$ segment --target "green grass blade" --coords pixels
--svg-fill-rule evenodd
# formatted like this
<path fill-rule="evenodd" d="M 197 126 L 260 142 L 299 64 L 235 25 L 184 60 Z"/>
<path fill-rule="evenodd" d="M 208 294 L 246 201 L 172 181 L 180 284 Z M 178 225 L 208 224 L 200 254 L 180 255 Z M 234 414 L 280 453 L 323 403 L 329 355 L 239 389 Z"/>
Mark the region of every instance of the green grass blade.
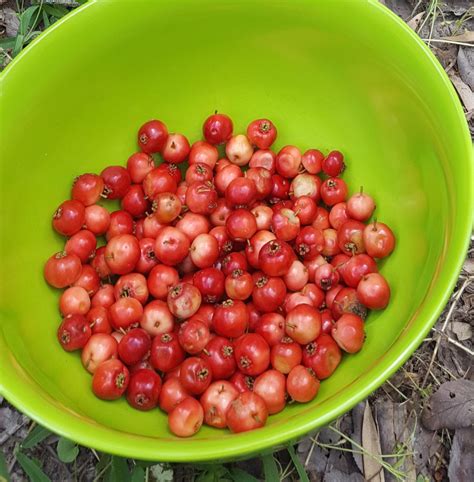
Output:
<path fill-rule="evenodd" d="M 10 478 L 8 472 L 5 458 L 4 454 L 2 450 L 0 450 L 0 482 L 9 482 Z"/>
<path fill-rule="evenodd" d="M 51 22 L 48 16 L 44 10 L 42 12 L 42 16 L 44 27 L 45 29 L 49 27 L 51 24 Z"/>
<path fill-rule="evenodd" d="M 275 460 L 272 454 L 262 456 L 264 470 L 265 482 L 272 482 L 279 481 L 280 477 L 277 465 Z"/>
<path fill-rule="evenodd" d="M 152 461 L 136 460 L 135 463 L 136 465 L 141 467 L 144 468 L 150 467 L 156 465 L 157 465 L 157 463 L 156 461 Z"/>
<path fill-rule="evenodd" d="M 16 42 L 16 37 L 7 37 L 0 39 L 0 48 L 5 49 L 9 49 L 14 47 Z"/>
<path fill-rule="evenodd" d="M 309 479 L 304 467 L 296 453 L 294 447 L 289 445 L 288 450 L 288 451 L 297 471 L 299 476 L 299 480 L 302 482 L 309 482 Z"/>
<path fill-rule="evenodd" d="M 36 425 L 21 443 L 21 448 L 28 449 L 32 448 L 49 436 L 52 432 L 45 428 L 39 425 Z"/>
<path fill-rule="evenodd" d="M 137 465 L 134 468 L 131 475 L 131 482 L 143 482 L 145 479 L 145 469 Z"/>
<path fill-rule="evenodd" d="M 113 456 L 112 461 L 111 469 L 109 479 L 112 482 L 131 482 L 131 477 L 126 459 L 121 457 Z"/>
<path fill-rule="evenodd" d="M 29 31 L 27 30 L 32 30 L 35 26 L 36 21 L 39 16 L 34 17 L 36 13 L 40 10 L 38 5 L 34 5 L 27 8 L 24 12 L 20 14 L 19 18 L 20 22 L 19 29 L 19 34 L 24 35 Z"/>
<path fill-rule="evenodd" d="M 108 454 L 104 453 L 99 453 L 99 460 L 95 468 L 96 479 L 105 480 L 107 480 L 107 476 L 110 471 L 111 467 L 111 462 L 112 456 Z M 102 479 L 99 478 L 102 477 Z"/>
<path fill-rule="evenodd" d="M 15 43 L 13 47 L 12 56 L 14 57 L 22 50 L 24 42 L 24 35 L 20 34 L 18 34 L 16 38 L 16 39 Z"/>
<path fill-rule="evenodd" d="M 69 12 L 67 8 L 63 6 L 59 5 L 57 5 L 45 4 L 44 6 L 43 4 L 43 9 L 47 14 L 59 19 L 66 15 Z"/>
<path fill-rule="evenodd" d="M 17 460 L 20 465 L 24 471 L 28 476 L 32 482 L 52 482 L 49 478 L 42 470 L 38 463 L 30 458 L 22 452 L 18 451 L 16 455 Z"/>
<path fill-rule="evenodd" d="M 259 482 L 259 480 L 247 472 L 241 469 L 237 468 L 234 468 L 230 470 L 230 474 L 233 481 L 234 482 Z"/>

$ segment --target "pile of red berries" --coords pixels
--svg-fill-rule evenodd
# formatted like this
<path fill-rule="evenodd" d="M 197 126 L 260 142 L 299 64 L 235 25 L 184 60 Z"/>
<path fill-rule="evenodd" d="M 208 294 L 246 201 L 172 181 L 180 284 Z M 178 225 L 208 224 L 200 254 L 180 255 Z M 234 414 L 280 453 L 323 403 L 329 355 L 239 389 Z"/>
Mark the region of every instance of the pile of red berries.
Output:
<path fill-rule="evenodd" d="M 165 124 L 156 120 L 146 122 L 137 133 L 140 150 L 128 159 L 127 167 L 109 166 L 99 174 L 82 174 L 74 180 L 70 200 L 63 201 L 53 216 L 53 229 L 68 238 L 63 251 L 50 257 L 43 272 L 49 285 L 65 289 L 58 302 L 63 319 L 56 336 L 65 351 L 82 350 L 82 364 L 93 375 L 92 390 L 100 399 L 113 400 L 125 395 L 130 405 L 142 411 L 159 407 L 168 413 L 170 431 L 179 436 L 190 436 L 198 431 L 202 423 L 238 432 L 263 427 L 269 414 L 280 412 L 288 401 L 308 402 L 316 396 L 321 380 L 329 377 L 340 363 L 342 352 L 357 353 L 364 343 L 364 321 L 368 309 L 384 309 L 390 300 L 390 289 L 374 261 L 392 253 L 396 239 L 388 226 L 376 221 L 366 224 L 376 207 L 372 198 L 361 191 L 348 199 L 348 188 L 340 176 L 345 168 L 341 152 L 333 151 L 326 156 L 313 148 L 302 154 L 296 146 L 286 145 L 277 154 L 270 149 L 278 133 L 269 119 L 258 119 L 249 124 L 246 135 L 234 135 L 230 117 L 215 113 L 203 125 L 204 140 L 191 145 L 183 134 L 169 134 Z M 103 198 L 120 200 L 121 209 L 110 213 L 99 203 Z M 163 162 L 157 166 L 152 155 L 159 153 Z M 177 165 L 188 161 L 185 171 Z"/>

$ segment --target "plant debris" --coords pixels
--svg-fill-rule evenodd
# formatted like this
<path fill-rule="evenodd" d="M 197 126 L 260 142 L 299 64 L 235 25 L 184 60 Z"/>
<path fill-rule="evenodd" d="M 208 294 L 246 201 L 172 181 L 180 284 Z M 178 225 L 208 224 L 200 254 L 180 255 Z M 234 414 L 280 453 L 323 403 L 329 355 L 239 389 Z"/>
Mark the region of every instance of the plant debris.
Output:
<path fill-rule="evenodd" d="M 364 411 L 362 426 L 362 445 L 367 453 L 363 453 L 363 472 L 365 479 L 375 482 L 385 482 L 384 472 L 381 465 L 374 456 L 379 457 L 381 456 L 381 448 L 379 435 L 369 403 L 366 400 Z"/>
<path fill-rule="evenodd" d="M 441 428 L 453 429 L 471 427 L 474 423 L 474 381 L 468 380 L 460 379 L 458 380 L 443 383 L 435 393 L 429 399 L 422 413 L 422 422 L 425 428 L 432 430 L 437 430 Z"/>
<path fill-rule="evenodd" d="M 474 427 L 457 429 L 453 438 L 450 460 L 448 470 L 448 476 L 451 481 L 474 481 Z"/>

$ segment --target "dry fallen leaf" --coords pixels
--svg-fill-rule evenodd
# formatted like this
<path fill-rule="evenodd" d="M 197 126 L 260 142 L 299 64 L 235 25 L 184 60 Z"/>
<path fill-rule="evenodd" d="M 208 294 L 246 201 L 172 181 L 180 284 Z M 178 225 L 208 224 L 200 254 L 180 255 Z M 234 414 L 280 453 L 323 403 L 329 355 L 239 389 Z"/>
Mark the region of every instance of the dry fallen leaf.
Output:
<path fill-rule="evenodd" d="M 383 469 L 379 462 L 369 455 L 378 456 L 380 457 L 381 451 L 380 441 L 378 431 L 368 402 L 366 402 L 362 425 L 362 445 L 367 453 L 363 453 L 363 462 L 364 476 L 367 481 L 374 482 L 384 482 L 385 480 Z"/>
<path fill-rule="evenodd" d="M 409 410 L 407 404 L 401 404 L 395 403 L 391 400 L 378 397 L 374 403 L 374 414 L 378 429 L 382 453 L 385 454 L 393 454 L 400 450 L 406 453 L 402 458 L 386 458 L 383 460 L 392 465 L 396 465 L 398 469 L 405 474 L 406 480 L 416 480 L 416 470 L 414 458 L 413 433 L 415 429 L 416 417 L 414 413 Z M 396 478 L 392 473 L 385 472 L 386 480 L 395 482 Z"/>
<path fill-rule="evenodd" d="M 462 34 L 451 36 L 442 37 L 442 40 L 447 40 L 451 41 L 467 43 L 474 42 L 474 32 L 472 31 L 467 31 Z"/>
<path fill-rule="evenodd" d="M 459 341 L 463 341 L 471 339 L 473 334 L 471 326 L 468 323 L 456 321 L 454 321 L 450 323 L 450 330 L 455 334 Z"/>
<path fill-rule="evenodd" d="M 474 49 L 461 47 L 460 46 L 457 57 L 457 62 L 459 74 L 462 80 L 474 91 Z"/>
<path fill-rule="evenodd" d="M 474 274 L 474 258 L 469 258 L 465 260 L 462 269 L 467 272 L 466 273 L 470 274 Z"/>
<path fill-rule="evenodd" d="M 362 445 L 362 430 L 363 416 L 365 408 L 365 403 L 361 402 L 354 407 L 351 413 L 352 419 L 353 431 L 351 436 L 352 440 L 360 446 Z M 354 451 L 352 455 L 355 462 L 360 471 L 363 472 L 363 465 L 362 454 L 358 453 L 359 449 L 352 443 L 352 448 Z"/>
<path fill-rule="evenodd" d="M 18 31 L 20 22 L 17 13 L 11 8 L 6 7 L 1 9 L 0 14 L 0 23 L 5 29 L 5 33 L 6 37 L 12 37 L 16 36 Z"/>
<path fill-rule="evenodd" d="M 441 385 L 437 392 L 432 395 L 422 413 L 422 422 L 423 426 L 430 430 L 436 430 L 443 428 L 454 429 L 468 427 L 474 424 L 474 382 L 470 380 L 461 379 L 454 381 L 446 382 Z"/>
<path fill-rule="evenodd" d="M 329 450 L 314 444 L 309 437 L 300 442 L 298 448 L 298 452 L 303 462 L 307 462 L 306 469 L 313 473 L 317 473 L 320 480 L 323 475 L 335 467 L 342 472 L 346 474 L 358 469 L 347 462 L 351 461 L 353 465 L 351 454 L 335 450 Z M 318 442 L 323 444 L 332 445 L 337 442 L 338 436 L 330 429 L 326 427 L 316 433 L 312 433 L 312 438 L 316 438 Z"/>
<path fill-rule="evenodd" d="M 472 0 L 444 0 L 442 6 L 443 12 L 447 12 L 452 13 L 457 16 L 460 16 L 466 13 L 472 6 Z"/>
<path fill-rule="evenodd" d="M 335 468 L 324 474 L 323 482 L 363 482 L 366 480 L 360 473 L 355 473 L 347 474 Z"/>
<path fill-rule="evenodd" d="M 463 269 L 465 271 L 470 275 L 474 274 L 474 259 L 469 258 L 464 262 Z"/>
<path fill-rule="evenodd" d="M 451 73 L 449 76 L 465 108 L 469 112 L 474 110 L 474 94 L 469 87 L 469 86 L 464 83 L 458 75 Z"/>
<path fill-rule="evenodd" d="M 407 25 L 415 31 L 417 31 L 417 29 L 419 25 L 425 14 L 425 12 L 423 11 L 414 16 L 412 19 L 407 22 Z"/>
<path fill-rule="evenodd" d="M 442 446 L 438 433 L 427 430 L 423 427 L 421 423 L 417 423 L 415 428 L 413 444 L 414 450 L 414 460 L 417 474 L 422 474 L 426 476 L 431 473 L 430 467 L 432 458 L 441 450 Z"/>
<path fill-rule="evenodd" d="M 448 472 L 449 480 L 462 482 L 463 481 L 469 482 L 474 480 L 474 428 L 470 427 L 456 430 L 452 443 Z"/>

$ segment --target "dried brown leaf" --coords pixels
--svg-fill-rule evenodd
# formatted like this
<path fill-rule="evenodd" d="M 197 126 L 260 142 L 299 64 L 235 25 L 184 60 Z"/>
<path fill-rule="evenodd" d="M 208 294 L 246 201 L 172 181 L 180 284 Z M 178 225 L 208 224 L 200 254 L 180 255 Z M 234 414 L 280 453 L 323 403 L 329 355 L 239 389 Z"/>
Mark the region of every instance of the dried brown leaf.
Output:
<path fill-rule="evenodd" d="M 442 40 L 446 40 L 458 42 L 469 43 L 473 42 L 474 44 L 474 32 L 472 31 L 467 31 L 462 34 L 452 36 L 448 36 L 442 37 Z"/>
<path fill-rule="evenodd" d="M 320 447 L 316 444 L 313 443 L 310 437 L 309 437 L 300 441 L 298 448 L 298 452 L 303 462 L 307 461 L 306 468 L 308 470 L 320 474 L 324 474 L 327 470 L 329 454 L 336 451 Z M 317 438 L 318 442 L 331 445 L 335 442 L 337 438 L 333 432 L 327 428 L 323 428 L 320 432 L 312 434 L 312 438 Z"/>
<path fill-rule="evenodd" d="M 434 44 L 431 45 L 431 49 L 438 59 L 442 65 L 444 69 L 446 69 L 448 73 L 456 62 L 457 56 L 458 46 L 454 44 L 450 44 L 444 43 L 446 44 L 442 44 L 442 48 L 439 48 Z"/>
<path fill-rule="evenodd" d="M 454 429 L 468 427 L 474 424 L 474 382 L 470 380 L 461 379 L 454 381 L 446 382 L 441 385 L 437 392 L 432 395 L 422 413 L 422 422 L 425 427 L 430 430 L 436 430 L 443 428 Z"/>
<path fill-rule="evenodd" d="M 474 259 L 469 258 L 464 262 L 463 269 L 465 271 L 470 275 L 474 274 Z"/>
<path fill-rule="evenodd" d="M 423 18 L 425 14 L 425 12 L 423 11 L 414 16 L 412 19 L 407 22 L 407 25 L 415 31 L 417 31 L 419 25 Z"/>
<path fill-rule="evenodd" d="M 378 431 L 368 402 L 366 402 L 363 419 L 362 428 L 362 445 L 367 453 L 363 453 L 363 460 L 364 476 L 366 480 L 373 482 L 385 482 L 385 479 L 381 464 L 372 456 L 381 456 L 381 449 Z"/>
<path fill-rule="evenodd" d="M 474 428 L 470 427 L 456 430 L 452 444 L 448 472 L 449 480 L 461 482 L 470 482 L 474 480 Z"/>
<path fill-rule="evenodd" d="M 416 480 L 416 470 L 414 458 L 413 434 L 416 421 L 414 412 L 409 412 L 407 404 L 398 404 L 386 399 L 378 398 L 374 404 L 374 411 L 379 432 L 382 453 L 387 454 L 393 454 L 400 450 L 407 454 L 402 458 L 387 458 L 383 460 L 392 465 L 396 465 L 399 470 L 405 474 L 407 480 Z M 384 471 L 387 482 L 396 482 L 396 477 L 388 471 Z"/>
<path fill-rule="evenodd" d="M 361 402 L 354 407 L 351 413 L 352 417 L 353 430 L 351 438 L 356 443 L 360 446 L 362 445 L 362 429 L 363 417 L 365 406 L 364 402 Z M 359 449 L 352 443 L 352 448 L 354 451 L 352 455 L 357 466 L 362 473 L 363 471 L 363 465 L 362 454 L 358 453 Z"/>
<path fill-rule="evenodd" d="M 324 473 L 329 473 L 333 470 L 339 471 L 347 475 L 356 473 L 359 474 L 358 469 L 351 455 L 351 453 L 334 449 L 330 450 L 328 455 L 326 468 Z"/>
<path fill-rule="evenodd" d="M 324 474 L 323 482 L 363 482 L 366 480 L 361 474 L 357 473 L 347 474 L 333 467 L 328 473 Z"/>
<path fill-rule="evenodd" d="M 464 106 L 468 112 L 474 110 L 474 94 L 469 87 L 469 86 L 464 83 L 458 75 L 451 73 L 450 78 Z"/>
<path fill-rule="evenodd" d="M 456 321 L 452 321 L 450 325 L 450 330 L 455 334 L 459 341 L 463 341 L 471 339 L 473 334 L 471 326 L 468 323 Z"/>
<path fill-rule="evenodd" d="M 442 446 L 440 439 L 437 432 L 434 432 L 424 429 L 421 424 L 417 424 L 414 436 L 414 460 L 416 467 L 417 474 L 429 475 L 431 471 L 430 468 L 430 461 L 434 456 L 437 453 L 441 450 Z"/>
<path fill-rule="evenodd" d="M 0 10 L 0 23 L 5 29 L 5 33 L 6 37 L 12 37 L 16 36 L 19 28 L 19 19 L 17 13 L 11 8 L 5 7 Z"/>
<path fill-rule="evenodd" d="M 468 48 L 460 47 L 458 53 L 457 58 L 457 62 L 460 78 L 474 91 L 474 49 Z"/>
<path fill-rule="evenodd" d="M 472 0 L 443 0 L 442 6 L 443 12 L 448 13 L 452 13 L 457 16 L 460 16 L 466 13 L 472 6 Z"/>

